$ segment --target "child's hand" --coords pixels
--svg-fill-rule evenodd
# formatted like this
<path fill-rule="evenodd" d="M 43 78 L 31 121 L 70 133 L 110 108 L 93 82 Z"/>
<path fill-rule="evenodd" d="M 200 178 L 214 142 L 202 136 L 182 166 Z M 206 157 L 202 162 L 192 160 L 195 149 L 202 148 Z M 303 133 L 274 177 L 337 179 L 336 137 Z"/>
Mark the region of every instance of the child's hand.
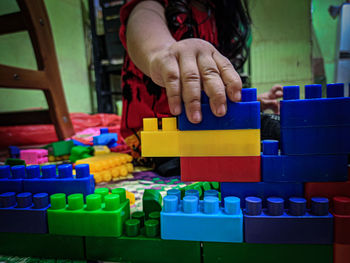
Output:
<path fill-rule="evenodd" d="M 203 40 L 194 38 L 179 41 L 174 43 L 166 48 L 155 52 L 151 58 L 149 67 L 152 80 L 158 85 L 166 88 L 170 111 L 173 115 L 177 115 L 181 113 L 181 99 L 184 102 L 187 116 L 192 123 L 199 123 L 202 118 L 200 103 L 201 88 L 203 88 L 210 100 L 210 106 L 213 113 L 217 116 L 225 116 L 227 108 L 226 99 L 226 94 L 231 101 L 240 101 L 242 85 L 240 77 L 233 67 L 229 60 L 218 52 L 213 45 Z"/>
<path fill-rule="evenodd" d="M 280 104 L 278 100 L 278 99 L 283 97 L 283 86 L 278 84 L 276 85 L 275 85 L 267 92 L 258 95 L 258 99 L 261 103 L 261 110 L 263 111 L 267 109 L 271 109 L 276 114 L 280 114 Z"/>

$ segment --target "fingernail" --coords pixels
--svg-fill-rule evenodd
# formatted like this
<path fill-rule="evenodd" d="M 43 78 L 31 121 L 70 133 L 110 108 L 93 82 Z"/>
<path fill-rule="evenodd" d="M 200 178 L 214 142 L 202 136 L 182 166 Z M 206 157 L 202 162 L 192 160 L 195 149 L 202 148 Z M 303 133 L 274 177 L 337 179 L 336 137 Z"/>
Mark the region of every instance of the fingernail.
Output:
<path fill-rule="evenodd" d="M 192 116 L 192 120 L 195 122 L 200 122 L 201 120 L 201 116 L 199 111 L 194 111 L 196 112 L 193 112 Z"/>
<path fill-rule="evenodd" d="M 235 97 L 234 95 L 234 100 L 235 102 L 239 102 L 241 99 L 241 92 L 236 92 Z"/>
<path fill-rule="evenodd" d="M 181 112 L 181 107 L 178 105 L 177 105 L 173 107 L 173 114 L 175 115 L 179 115 Z"/>
<path fill-rule="evenodd" d="M 216 113 L 218 116 L 222 116 L 226 114 L 226 108 L 224 104 L 221 104 L 217 109 Z"/>

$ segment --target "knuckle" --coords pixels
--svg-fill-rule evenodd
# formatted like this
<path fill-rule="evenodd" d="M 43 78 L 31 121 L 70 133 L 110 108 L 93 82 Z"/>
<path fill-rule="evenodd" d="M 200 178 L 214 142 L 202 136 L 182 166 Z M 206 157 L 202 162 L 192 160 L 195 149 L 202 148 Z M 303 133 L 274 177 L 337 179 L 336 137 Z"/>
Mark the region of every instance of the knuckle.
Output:
<path fill-rule="evenodd" d="M 209 79 L 211 78 L 219 75 L 218 69 L 214 67 L 204 67 L 202 70 L 202 75 L 203 79 Z"/>
<path fill-rule="evenodd" d="M 178 81 L 179 80 L 179 76 L 177 72 L 172 70 L 167 70 L 165 74 L 165 80 L 170 83 L 174 83 Z"/>
<path fill-rule="evenodd" d="M 183 81 L 186 83 L 194 82 L 198 82 L 200 81 L 200 77 L 198 73 L 189 71 L 188 72 L 184 72 L 182 75 Z"/>

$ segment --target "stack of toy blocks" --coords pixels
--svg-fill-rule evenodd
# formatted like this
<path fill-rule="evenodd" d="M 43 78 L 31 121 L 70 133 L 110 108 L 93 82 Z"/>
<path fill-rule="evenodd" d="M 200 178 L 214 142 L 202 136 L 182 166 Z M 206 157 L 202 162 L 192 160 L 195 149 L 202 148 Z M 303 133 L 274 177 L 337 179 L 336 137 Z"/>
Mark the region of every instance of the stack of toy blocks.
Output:
<path fill-rule="evenodd" d="M 44 149 L 30 149 L 26 150 L 21 150 L 20 153 L 20 159 L 24 160 L 26 163 L 27 164 L 40 164 L 47 163 L 48 161 L 48 150 Z"/>
<path fill-rule="evenodd" d="M 177 130 L 176 118 L 162 118 L 162 130 L 158 130 L 158 121 L 156 118 L 144 119 L 144 127 L 141 133 L 142 149 L 142 155 L 148 157 L 177 156 L 181 157 L 181 177 L 182 181 L 202 181 L 233 182 L 237 181 L 244 182 L 256 182 L 260 181 L 260 103 L 256 101 L 256 89 L 242 89 L 242 102 L 234 103 L 227 100 L 227 112 L 225 116 L 221 118 L 214 116 L 210 108 L 208 97 L 203 92 L 201 109 L 203 117 L 201 123 L 197 124 L 193 124 L 188 121 L 184 109 L 178 120 L 179 126 L 179 130 Z"/>
<path fill-rule="evenodd" d="M 144 194 L 143 199 L 143 211 L 137 211 L 132 213 L 130 218 L 124 222 L 124 231 L 122 236 L 118 237 L 86 237 L 86 244 L 87 258 L 90 260 L 100 260 L 124 262 L 153 262 L 157 263 L 168 262 L 184 262 L 195 263 L 200 262 L 200 242 L 192 241 L 165 240 L 160 238 L 160 231 L 161 221 L 159 209 L 159 197 L 153 191 Z M 148 190 L 155 190 L 153 189 L 145 189 Z M 153 199 L 154 202 L 149 202 Z"/>
<path fill-rule="evenodd" d="M 121 153 L 111 153 L 107 154 L 98 155 L 93 157 L 82 159 L 77 161 L 76 164 L 89 164 L 91 172 L 94 176 L 96 183 L 102 182 L 106 182 L 110 181 L 114 179 L 124 178 L 133 171 L 132 158 L 130 155 Z"/>
<path fill-rule="evenodd" d="M 9 192 L 21 193 L 22 192 L 29 192 L 33 194 L 40 193 L 46 193 L 50 195 L 56 193 L 64 193 L 68 195 L 75 193 L 81 193 L 85 196 L 94 192 L 94 180 L 93 175 L 90 174 L 88 165 L 84 164 L 76 165 L 76 175 L 74 176 L 72 172 L 72 165 L 68 164 L 58 165 L 58 176 L 56 170 L 56 165 L 45 165 L 41 167 L 38 165 L 25 166 L 21 165 L 11 167 L 7 165 L 3 166 L 0 166 L 0 193 Z"/>

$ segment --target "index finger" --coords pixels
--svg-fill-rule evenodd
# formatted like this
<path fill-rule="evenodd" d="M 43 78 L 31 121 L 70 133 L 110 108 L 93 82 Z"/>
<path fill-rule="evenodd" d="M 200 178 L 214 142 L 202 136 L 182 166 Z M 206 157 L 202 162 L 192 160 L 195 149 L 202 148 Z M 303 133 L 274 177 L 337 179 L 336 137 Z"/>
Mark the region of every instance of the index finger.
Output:
<path fill-rule="evenodd" d="M 223 82 L 225 85 L 226 89 L 226 93 L 229 99 L 234 102 L 237 102 L 241 100 L 242 81 L 239 75 L 234 68 L 229 60 L 218 52 L 214 52 L 213 54 L 213 58 L 215 61 L 220 72 L 221 77 Z"/>

